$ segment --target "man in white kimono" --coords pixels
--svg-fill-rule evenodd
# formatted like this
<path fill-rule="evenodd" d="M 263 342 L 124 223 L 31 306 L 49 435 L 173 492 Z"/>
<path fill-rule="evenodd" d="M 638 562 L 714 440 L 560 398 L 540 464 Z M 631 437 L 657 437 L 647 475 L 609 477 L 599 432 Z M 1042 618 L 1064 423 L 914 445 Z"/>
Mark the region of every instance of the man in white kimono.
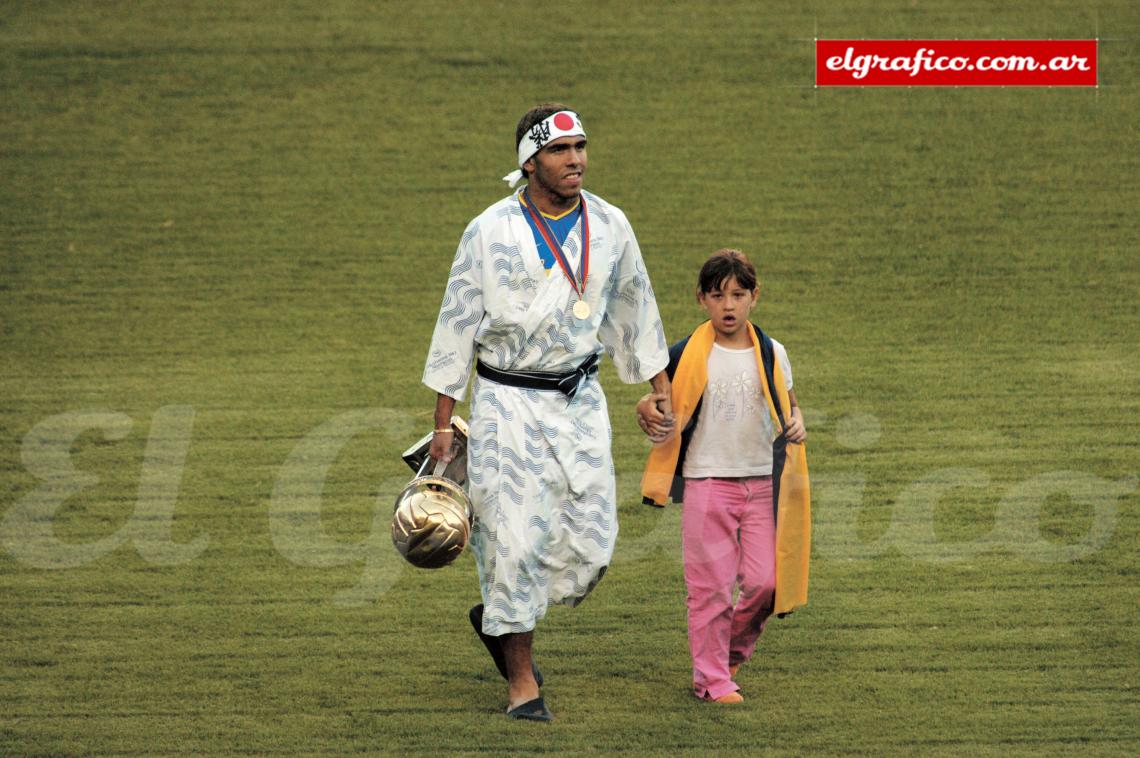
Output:
<path fill-rule="evenodd" d="M 611 558 L 617 534 L 616 493 L 607 402 L 595 375 L 602 348 L 611 356 L 620 378 L 628 383 L 649 381 L 670 416 L 667 346 L 655 298 L 634 233 L 622 211 L 581 188 L 587 164 L 586 137 L 578 114 L 566 106 L 546 103 L 525 113 L 516 130 L 519 170 L 504 178 L 513 186 L 526 177 L 526 187 L 492 205 L 470 223 L 459 242 L 422 381 L 437 393 L 432 458 L 450 460 L 452 442 L 450 420 L 456 401 L 464 399 L 473 362 L 477 365 L 469 421 L 468 481 L 476 519 L 471 544 L 480 579 L 483 604 L 472 609 L 471 620 L 509 684 L 509 717 L 545 721 L 552 718 L 539 690 L 542 681 L 531 655 L 533 630 L 550 603 L 578 604 L 600 580 Z"/>

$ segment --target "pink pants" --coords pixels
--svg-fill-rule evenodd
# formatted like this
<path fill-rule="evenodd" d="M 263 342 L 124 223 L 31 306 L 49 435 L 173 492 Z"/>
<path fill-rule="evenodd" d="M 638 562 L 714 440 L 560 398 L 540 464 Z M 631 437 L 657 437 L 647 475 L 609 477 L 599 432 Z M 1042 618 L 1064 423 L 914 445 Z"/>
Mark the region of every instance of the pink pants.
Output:
<path fill-rule="evenodd" d="M 687 588 L 688 634 L 693 664 L 694 694 L 713 700 L 738 689 L 729 674 L 729 666 L 747 661 L 752 655 L 761 632 L 773 608 L 775 588 L 775 524 L 770 477 L 732 479 L 686 479 L 682 518 L 684 571 Z M 734 606 L 733 591 L 738 582 L 740 593 Z"/>

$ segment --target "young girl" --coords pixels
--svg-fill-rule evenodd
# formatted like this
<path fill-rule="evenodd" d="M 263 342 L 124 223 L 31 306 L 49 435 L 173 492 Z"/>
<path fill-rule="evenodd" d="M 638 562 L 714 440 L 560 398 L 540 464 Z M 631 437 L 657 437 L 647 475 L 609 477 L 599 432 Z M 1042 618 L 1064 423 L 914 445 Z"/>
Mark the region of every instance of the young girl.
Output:
<path fill-rule="evenodd" d="M 792 383 L 791 367 L 784 348 L 748 320 L 759 293 L 755 268 L 741 251 L 724 249 L 712 254 L 700 271 L 696 298 L 710 319 L 670 350 L 673 419 L 658 410 L 659 394 L 645 395 L 637 405 L 639 423 L 654 442 L 641 487 L 647 503 L 663 504 L 668 496 L 683 502 L 682 531 L 689 643 L 693 662 L 693 685 L 696 696 L 722 704 L 744 701 L 734 680 L 738 668 L 752 656 L 760 633 L 773 611 L 781 615 L 806 602 L 807 565 L 810 549 L 809 493 L 803 443 L 806 435 Z M 673 434 L 674 420 L 682 435 Z"/>

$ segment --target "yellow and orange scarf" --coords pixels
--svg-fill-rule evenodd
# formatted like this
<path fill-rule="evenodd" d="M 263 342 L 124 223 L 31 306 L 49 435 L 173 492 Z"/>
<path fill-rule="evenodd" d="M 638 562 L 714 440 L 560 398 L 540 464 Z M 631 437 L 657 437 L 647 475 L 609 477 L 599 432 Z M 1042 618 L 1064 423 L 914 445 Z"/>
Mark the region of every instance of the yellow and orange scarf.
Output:
<path fill-rule="evenodd" d="M 774 613 L 783 615 L 806 603 L 809 569 L 811 532 L 810 493 L 805 444 L 786 444 L 786 456 L 778 484 L 778 501 L 776 505 L 776 587 Z M 708 358 L 715 340 L 715 332 L 710 322 L 705 322 L 694 331 L 684 349 L 672 378 L 672 402 L 677 432 L 666 442 L 653 445 L 642 480 L 642 493 L 648 503 L 663 504 L 667 502 L 678 464 L 681 446 L 681 433 L 690 421 L 706 387 Z M 774 426 L 782 435 L 783 429 L 775 403 L 788 414 L 791 409 L 785 378 L 779 360 L 773 360 L 772 372 L 777 398 L 773 398 L 767 380 L 757 330 L 748 326 L 761 378 L 761 383 Z"/>

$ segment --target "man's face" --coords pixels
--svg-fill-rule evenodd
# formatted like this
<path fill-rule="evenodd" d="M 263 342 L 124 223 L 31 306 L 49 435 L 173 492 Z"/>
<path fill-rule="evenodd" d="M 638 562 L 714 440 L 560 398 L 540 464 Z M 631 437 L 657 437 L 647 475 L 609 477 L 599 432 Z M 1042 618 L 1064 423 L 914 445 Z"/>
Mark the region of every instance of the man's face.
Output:
<path fill-rule="evenodd" d="M 546 193 L 563 200 L 569 200 L 577 197 L 580 193 L 587 164 L 586 138 L 567 136 L 554 140 L 545 146 L 523 165 L 531 175 L 529 181 Z"/>

